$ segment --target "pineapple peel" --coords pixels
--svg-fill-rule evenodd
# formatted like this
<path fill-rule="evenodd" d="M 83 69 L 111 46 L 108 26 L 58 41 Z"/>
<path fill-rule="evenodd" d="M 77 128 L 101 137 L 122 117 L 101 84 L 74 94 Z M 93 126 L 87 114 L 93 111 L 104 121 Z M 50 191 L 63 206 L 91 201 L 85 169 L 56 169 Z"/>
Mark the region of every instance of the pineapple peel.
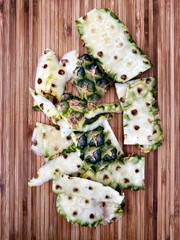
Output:
<path fill-rule="evenodd" d="M 57 210 L 68 222 L 82 226 L 94 227 L 100 224 L 109 224 L 123 215 L 124 203 L 123 189 L 140 190 L 144 188 L 145 157 L 132 155 L 124 156 L 122 148 L 108 121 L 112 117 L 111 113 L 122 113 L 123 121 L 124 144 L 137 145 L 141 152 L 147 153 L 156 149 L 163 143 L 163 133 L 160 124 L 160 118 L 157 107 L 155 107 L 156 77 L 133 79 L 152 67 L 150 59 L 145 55 L 132 38 L 127 28 L 114 13 L 107 9 L 93 9 L 84 16 L 76 20 L 76 26 L 83 44 L 87 49 L 87 53 L 79 56 L 76 50 L 68 52 L 59 60 L 52 49 L 46 49 L 39 59 L 35 79 L 35 89 L 28 89 L 34 101 L 33 111 L 42 111 L 51 121 L 52 125 L 37 122 L 32 137 L 32 151 L 38 156 L 44 157 L 44 165 L 38 170 L 36 178 L 32 178 L 28 183 L 29 187 L 39 186 L 52 179 L 52 190 L 57 196 L 56 204 Z M 96 104 L 114 84 L 119 102 Z M 78 92 L 78 97 L 66 92 L 66 85 L 69 79 Z"/>

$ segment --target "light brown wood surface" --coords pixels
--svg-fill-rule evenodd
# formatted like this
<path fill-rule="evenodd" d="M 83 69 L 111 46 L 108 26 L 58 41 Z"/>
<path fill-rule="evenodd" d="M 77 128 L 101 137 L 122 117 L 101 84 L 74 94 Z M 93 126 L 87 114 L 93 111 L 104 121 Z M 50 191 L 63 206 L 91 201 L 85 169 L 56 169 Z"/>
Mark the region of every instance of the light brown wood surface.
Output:
<path fill-rule="evenodd" d="M 180 40 L 178 35 L 179 25 L 179 1 L 167 0 L 59 0 L 0 0 L 0 97 L 1 101 L 0 108 L 0 141 L 1 145 L 0 152 L 0 214 L 1 218 L 0 229 L 1 240 L 15 239 L 60 240 L 117 240 L 166 240 L 170 239 L 175 240 L 180 239 L 180 219 L 179 215 L 180 185 L 180 162 L 179 119 L 180 98 L 179 77 L 180 73 L 178 67 Z M 55 206 L 55 196 L 51 190 L 51 182 L 37 188 L 28 189 L 27 183 L 30 178 L 36 175 L 37 169 L 42 165 L 43 160 L 35 156 L 30 150 L 32 132 L 36 121 L 49 122 L 42 113 L 33 113 L 32 108 L 33 101 L 28 93 L 28 86 L 34 87 L 34 79 L 38 58 L 46 47 L 54 49 L 59 57 L 69 50 L 77 49 L 82 53 L 86 50 L 81 47 L 80 40 L 75 25 L 75 20 L 95 7 L 102 8 L 108 8 L 114 11 L 128 27 L 130 32 L 144 52 L 147 53 L 155 66 L 142 76 L 149 76 L 154 75 L 158 78 L 157 95 L 165 138 L 164 144 L 158 150 L 146 155 L 145 183 L 146 187 L 145 191 L 133 192 L 129 190 L 125 191 L 126 200 L 125 213 L 122 219 L 108 226 L 99 226 L 92 229 L 74 226 L 68 223 L 57 214 Z M 111 124 L 120 142 L 122 141 L 121 115 L 114 115 Z M 103 101 L 110 102 L 117 100 L 114 89 L 110 89 Z M 139 152 L 135 147 L 125 146 L 124 150 L 127 154 Z M 69 84 L 69 90 L 73 89 Z"/>

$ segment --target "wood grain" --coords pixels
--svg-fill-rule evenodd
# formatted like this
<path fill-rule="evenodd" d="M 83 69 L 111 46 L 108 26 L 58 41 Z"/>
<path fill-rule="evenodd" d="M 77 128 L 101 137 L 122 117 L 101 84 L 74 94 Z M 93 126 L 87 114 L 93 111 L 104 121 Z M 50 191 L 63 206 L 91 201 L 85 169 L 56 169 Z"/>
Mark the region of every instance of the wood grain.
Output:
<path fill-rule="evenodd" d="M 179 6 L 179 1 L 166 0 L 62 0 L 0 0 L 0 110 L 0 138 L 1 142 L 0 155 L 0 214 L 1 218 L 0 229 L 1 240 L 25 239 L 82 240 L 134 240 L 146 240 L 155 239 L 162 240 L 169 239 L 176 240 L 180 239 L 180 219 L 179 215 L 180 187 L 180 139 L 179 135 L 180 127 L 180 121 L 179 54 Z M 158 150 L 146 155 L 146 177 L 145 181 L 146 187 L 145 191 L 132 192 L 125 190 L 126 200 L 125 214 L 122 219 L 108 226 L 101 226 L 91 229 L 71 225 L 64 220 L 56 213 L 55 198 L 51 191 L 51 183 L 36 188 L 28 189 L 27 182 L 31 177 L 36 175 L 37 170 L 42 164 L 42 159 L 36 157 L 30 150 L 32 132 L 36 121 L 49 122 L 43 114 L 32 112 L 32 100 L 29 96 L 28 91 L 29 86 L 33 87 L 36 67 L 38 58 L 46 47 L 52 48 L 60 58 L 68 50 L 77 49 L 81 54 L 85 51 L 82 47 L 73 21 L 95 7 L 102 8 L 106 7 L 114 11 L 127 26 L 140 47 L 149 55 L 155 66 L 143 76 L 155 75 L 158 79 L 157 95 L 165 138 L 164 144 Z M 122 122 L 121 115 L 114 115 L 111 124 L 120 142 L 122 142 Z M 111 102 L 117 100 L 114 90 L 112 88 L 102 101 Z M 139 152 L 135 147 L 125 146 L 124 150 L 127 154 Z M 70 84 L 68 89 L 72 90 Z"/>

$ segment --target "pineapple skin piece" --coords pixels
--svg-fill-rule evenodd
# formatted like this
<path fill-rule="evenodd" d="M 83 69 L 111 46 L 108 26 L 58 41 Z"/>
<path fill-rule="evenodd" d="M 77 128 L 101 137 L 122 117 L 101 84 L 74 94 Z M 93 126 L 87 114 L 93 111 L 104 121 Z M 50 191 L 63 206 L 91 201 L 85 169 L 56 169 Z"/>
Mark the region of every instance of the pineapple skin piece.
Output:
<path fill-rule="evenodd" d="M 79 94 L 79 97 L 88 101 L 93 102 L 97 102 L 101 97 L 105 95 L 107 91 L 113 83 L 113 79 L 109 78 L 108 74 L 104 71 L 100 65 L 97 60 L 93 59 L 93 57 L 87 54 L 84 54 L 78 58 L 77 66 L 74 72 L 73 78 L 72 82 L 77 89 Z"/>
<path fill-rule="evenodd" d="M 109 186 L 115 189 L 130 189 L 135 191 L 139 190 L 144 189 L 144 176 L 145 162 L 145 158 L 141 156 L 128 156 L 130 157 L 125 157 L 120 160 L 117 160 L 111 163 L 102 169 L 100 170 L 95 171 L 91 169 L 87 169 L 84 167 L 77 173 L 73 174 L 73 176 L 77 176 L 99 182 L 106 186 Z"/>
<path fill-rule="evenodd" d="M 54 193 L 58 195 L 57 197 L 56 206 L 59 213 L 64 216 L 67 221 L 77 225 L 83 226 L 94 227 L 100 224 L 110 224 L 115 218 L 119 218 L 123 215 L 124 203 L 124 195 L 111 188 L 107 186 L 104 186 L 100 183 L 89 180 L 76 177 L 72 177 L 55 172 L 53 180 L 53 184 L 52 188 Z"/>
<path fill-rule="evenodd" d="M 37 122 L 36 125 L 36 126 L 33 132 L 32 140 L 32 144 L 31 148 L 35 154 L 39 156 L 43 156 L 46 158 L 51 158 L 52 156 L 57 154 L 61 152 L 65 149 L 67 149 L 71 144 L 72 146 L 72 141 L 71 136 L 66 137 L 62 137 L 62 131 L 60 127 L 58 126 L 54 126 L 41 123 Z"/>
<path fill-rule="evenodd" d="M 52 189 L 55 194 L 60 194 L 62 193 L 71 194 L 82 197 L 86 196 L 86 198 L 90 199 L 94 199 L 101 202 L 109 202 L 119 204 L 121 204 L 124 199 L 124 195 L 120 195 L 119 192 L 116 191 L 112 188 L 108 186 L 103 186 L 103 184 L 101 183 L 77 177 L 71 177 L 67 175 L 62 174 L 59 172 L 55 172 L 54 175 Z"/>
<path fill-rule="evenodd" d="M 146 144 L 143 141 L 142 144 L 137 145 L 141 152 L 146 153 L 155 150 L 160 146 L 162 145 L 164 139 L 163 134 L 163 132 L 160 123 L 160 117 L 158 112 L 158 108 L 154 106 L 155 100 L 153 97 L 153 94 L 156 93 L 155 85 L 156 83 L 156 78 L 154 77 L 150 77 L 148 78 L 136 79 L 128 82 L 124 84 L 116 83 L 115 82 L 116 92 L 117 94 L 124 112 L 123 114 L 124 118 L 124 122 L 126 125 L 130 119 L 134 117 L 132 114 L 137 115 L 138 105 L 142 104 L 143 98 L 144 100 L 144 105 L 148 103 L 149 107 L 149 119 L 151 120 L 152 124 L 151 134 L 149 134 Z M 137 86 L 139 85 L 139 90 L 141 89 L 140 84 L 142 87 L 142 89 L 145 89 L 147 94 L 143 94 L 142 99 L 140 98 L 141 97 L 137 98 L 136 97 L 139 93 L 135 91 L 131 92 L 133 88 L 138 90 Z M 129 110 L 127 115 L 126 113 L 127 109 L 131 108 L 135 102 L 136 101 L 137 101 L 137 105 L 135 108 L 131 109 L 131 114 Z M 143 118 L 141 117 L 141 119 L 145 119 Z M 140 111 L 142 110 L 141 108 Z"/>
<path fill-rule="evenodd" d="M 123 215 L 124 201 L 120 204 L 100 202 L 93 199 L 86 198 L 86 196 L 82 197 L 73 194 L 69 194 L 64 193 L 57 195 L 56 205 L 58 213 L 64 217 L 70 223 L 82 226 L 91 227 L 95 227 L 100 224 L 109 224 L 115 219 L 119 218 Z"/>
<path fill-rule="evenodd" d="M 63 155 L 51 160 L 47 162 L 40 168 L 39 167 L 38 173 L 37 171 L 38 176 L 37 178 L 33 178 L 28 182 L 28 186 L 31 187 L 35 186 L 39 186 L 43 184 L 48 181 L 53 179 L 54 172 L 60 172 L 63 174 L 72 174 L 78 172 L 80 168 L 84 165 L 83 161 L 80 159 L 79 154 L 78 152 L 72 152 L 67 155 L 63 156 Z"/>
<path fill-rule="evenodd" d="M 115 14 L 107 9 L 93 9 L 84 16 L 76 20 L 76 26 L 81 38 L 85 45 L 89 54 L 99 61 L 102 67 L 109 75 L 113 79 L 118 82 L 124 83 L 144 72 L 152 67 L 151 63 L 147 56 L 139 49 L 129 33 L 127 28 L 118 18 Z"/>
<path fill-rule="evenodd" d="M 46 97 L 47 98 L 53 102 L 54 102 L 60 101 L 62 95 L 65 89 L 65 85 L 67 81 L 71 78 L 76 65 L 77 59 L 77 54 L 76 50 L 71 51 L 65 54 L 59 62 L 54 52 L 50 49 L 45 49 L 44 54 L 40 57 L 37 68 L 35 80 L 35 91 L 39 94 Z"/>

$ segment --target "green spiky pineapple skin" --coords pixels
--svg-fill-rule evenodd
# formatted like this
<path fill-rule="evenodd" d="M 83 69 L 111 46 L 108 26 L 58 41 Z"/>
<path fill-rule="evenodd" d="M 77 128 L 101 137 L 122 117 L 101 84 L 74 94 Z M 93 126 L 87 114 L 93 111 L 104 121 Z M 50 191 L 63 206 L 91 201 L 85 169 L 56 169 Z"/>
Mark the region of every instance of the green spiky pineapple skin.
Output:
<path fill-rule="evenodd" d="M 77 67 L 74 72 L 73 83 L 74 85 L 77 89 L 79 93 L 80 98 L 85 99 L 91 102 L 96 102 L 103 96 L 104 96 L 107 91 L 112 84 L 112 79 L 108 77 L 108 76 L 101 67 L 97 61 L 87 54 L 85 54 L 80 57 L 78 62 Z"/>
<path fill-rule="evenodd" d="M 88 52 L 91 55 L 100 62 L 103 68 L 115 81 L 124 83 L 124 82 L 128 81 L 136 76 L 152 67 L 152 64 L 146 55 L 139 49 L 129 33 L 127 28 L 118 18 L 115 14 L 107 9 L 93 9 L 92 11 L 88 12 L 86 16 L 82 17 L 76 21 L 76 26 L 81 38 L 85 44 Z M 126 66 L 122 65 L 126 63 Z"/>
<path fill-rule="evenodd" d="M 104 167 L 103 169 L 95 171 L 91 169 L 88 169 L 86 166 L 82 168 L 80 172 L 74 175 L 77 175 L 87 179 L 99 182 L 106 186 L 109 186 L 115 189 L 117 188 L 120 189 L 130 189 L 135 191 L 139 190 L 144 189 L 144 168 L 145 158 L 141 156 L 132 156 L 130 157 L 126 157 L 120 160 L 121 161 L 118 160 Z M 129 166 L 126 165 L 129 164 Z"/>
<path fill-rule="evenodd" d="M 88 103 L 88 101 L 84 99 L 80 99 L 79 97 L 76 97 L 69 93 L 67 93 L 62 96 L 61 102 L 56 105 L 56 109 L 57 108 L 59 113 L 62 117 L 71 127 L 74 131 L 88 131 L 88 124 L 90 128 L 90 124 L 91 125 L 100 119 L 104 120 L 107 119 L 111 118 L 111 112 L 118 113 L 122 111 L 121 109 L 121 105 L 118 103 L 102 104 L 95 106 L 92 104 Z"/>
<path fill-rule="evenodd" d="M 91 131 L 85 133 L 81 132 L 74 132 L 74 136 L 73 139 L 77 147 L 81 152 L 81 157 L 86 163 L 87 167 L 91 167 L 94 169 L 99 169 L 107 165 L 111 162 L 115 161 L 118 158 L 123 154 L 121 147 L 116 145 L 116 146 L 113 145 L 114 141 L 112 143 L 110 130 L 106 132 L 104 129 L 103 125 Z M 114 135 L 115 140 L 117 140 Z"/>

